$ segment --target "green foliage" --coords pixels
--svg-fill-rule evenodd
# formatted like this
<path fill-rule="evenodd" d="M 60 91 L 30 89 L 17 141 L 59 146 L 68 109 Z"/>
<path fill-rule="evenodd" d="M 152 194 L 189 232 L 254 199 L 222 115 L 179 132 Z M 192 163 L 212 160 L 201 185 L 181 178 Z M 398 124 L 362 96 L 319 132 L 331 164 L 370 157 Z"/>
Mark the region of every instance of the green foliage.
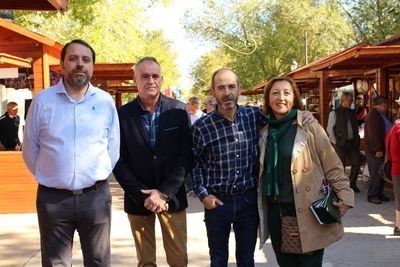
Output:
<path fill-rule="evenodd" d="M 76 0 L 70 2 L 69 9 L 64 14 L 60 13 L 36 12 L 20 12 L 16 13 L 15 22 L 29 29 L 44 35 L 61 43 L 65 43 L 76 38 L 83 39 L 93 46 L 97 55 L 97 62 L 134 62 L 145 56 L 150 55 L 156 57 L 161 64 L 164 76 L 165 85 L 174 85 L 179 76 L 178 69 L 176 63 L 176 52 L 172 50 L 172 46 L 161 31 L 151 30 L 147 24 L 147 19 L 144 14 L 147 1 L 135 0 Z"/>
<path fill-rule="evenodd" d="M 357 43 L 362 42 L 368 42 L 372 44 L 382 41 L 389 38 L 395 34 L 400 34 L 400 1 L 396 0 L 339 0 L 333 2 L 340 6 L 345 16 L 352 25 L 354 29 L 355 34 L 354 38 Z"/>
<path fill-rule="evenodd" d="M 225 67 L 229 67 L 230 56 L 224 53 L 223 49 L 219 48 L 211 51 L 202 56 L 195 66 L 193 68 L 191 72 L 191 76 L 194 81 L 193 86 L 191 90 L 191 94 L 199 97 L 203 100 L 206 96 L 210 95 L 210 91 L 211 77 L 214 71 L 220 68 Z"/>
<path fill-rule="evenodd" d="M 304 50 L 305 52 L 304 37 L 306 32 L 308 37 L 308 62 L 347 47 L 350 43 L 352 32 L 350 25 L 343 19 L 336 7 L 323 1 L 300 0 L 296 1 L 282 0 L 259 0 L 229 1 L 208 0 L 204 1 L 204 9 L 195 14 L 187 13 L 186 27 L 193 37 L 210 41 L 220 44 L 224 53 L 230 56 L 228 64 L 234 68 L 239 76 L 245 89 L 249 89 L 254 85 L 262 81 L 289 71 L 291 62 L 295 60 L 301 65 L 305 65 Z"/>

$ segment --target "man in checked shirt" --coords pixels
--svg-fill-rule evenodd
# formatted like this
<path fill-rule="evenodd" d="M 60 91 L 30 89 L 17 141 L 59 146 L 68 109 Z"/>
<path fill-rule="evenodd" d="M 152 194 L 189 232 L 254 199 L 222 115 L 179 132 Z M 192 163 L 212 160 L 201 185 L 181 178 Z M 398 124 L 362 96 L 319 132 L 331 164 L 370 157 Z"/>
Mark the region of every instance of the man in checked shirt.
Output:
<path fill-rule="evenodd" d="M 221 68 L 212 74 L 211 87 L 211 92 L 217 101 L 217 107 L 215 111 L 197 120 L 192 127 L 193 135 L 192 149 L 194 156 L 194 164 L 192 172 L 195 192 L 205 207 L 205 222 L 207 231 L 209 250 L 211 261 L 211 267 L 227 266 L 229 254 L 228 247 L 229 236 L 232 224 L 234 229 L 236 244 L 236 260 L 237 266 L 254 266 L 254 253 L 257 237 L 257 232 L 259 220 L 257 206 L 258 149 L 259 127 L 267 123 L 267 119 L 257 107 L 239 106 L 237 103 L 241 88 L 238 77 L 231 69 Z M 315 120 L 309 112 L 304 118 L 305 122 Z"/>

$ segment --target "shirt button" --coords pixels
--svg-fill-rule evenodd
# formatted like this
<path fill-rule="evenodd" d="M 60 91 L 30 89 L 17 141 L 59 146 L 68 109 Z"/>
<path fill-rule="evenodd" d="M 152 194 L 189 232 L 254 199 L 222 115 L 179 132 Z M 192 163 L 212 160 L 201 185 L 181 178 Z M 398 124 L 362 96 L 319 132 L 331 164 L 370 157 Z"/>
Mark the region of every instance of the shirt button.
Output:
<path fill-rule="evenodd" d="M 294 168 L 292 171 L 293 174 L 296 174 L 297 172 L 296 168 L 295 170 Z"/>
<path fill-rule="evenodd" d="M 237 153 L 236 157 L 239 158 L 239 155 Z"/>
<path fill-rule="evenodd" d="M 238 142 L 238 139 L 236 137 L 235 141 Z"/>
<path fill-rule="evenodd" d="M 300 189 L 298 188 L 296 188 L 295 192 L 298 193 L 300 193 Z"/>
<path fill-rule="evenodd" d="M 153 159 L 157 159 L 157 155 L 155 155 L 154 154 Z"/>
<path fill-rule="evenodd" d="M 237 174 L 239 174 L 239 171 L 236 171 Z"/>
<path fill-rule="evenodd" d="M 301 213 L 303 212 L 303 209 L 302 208 L 298 208 L 298 212 Z"/>
<path fill-rule="evenodd" d="M 307 191 L 307 192 L 311 190 L 311 187 L 310 186 L 306 186 L 305 190 Z"/>

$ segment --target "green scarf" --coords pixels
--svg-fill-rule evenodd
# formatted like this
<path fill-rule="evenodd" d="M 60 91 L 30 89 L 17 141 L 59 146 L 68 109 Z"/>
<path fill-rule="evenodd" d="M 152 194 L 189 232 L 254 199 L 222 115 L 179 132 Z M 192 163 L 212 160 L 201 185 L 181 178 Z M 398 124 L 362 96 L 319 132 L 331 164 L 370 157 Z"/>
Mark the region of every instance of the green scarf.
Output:
<path fill-rule="evenodd" d="M 266 151 L 264 162 L 265 165 L 264 170 L 264 176 L 265 192 L 267 196 L 279 195 L 279 186 L 280 182 L 279 179 L 282 174 L 280 157 L 279 148 L 279 140 L 286 134 L 293 122 L 297 116 L 297 109 L 292 109 L 287 115 L 278 120 L 273 117 L 272 116 L 269 120 L 268 136 L 267 140 Z"/>

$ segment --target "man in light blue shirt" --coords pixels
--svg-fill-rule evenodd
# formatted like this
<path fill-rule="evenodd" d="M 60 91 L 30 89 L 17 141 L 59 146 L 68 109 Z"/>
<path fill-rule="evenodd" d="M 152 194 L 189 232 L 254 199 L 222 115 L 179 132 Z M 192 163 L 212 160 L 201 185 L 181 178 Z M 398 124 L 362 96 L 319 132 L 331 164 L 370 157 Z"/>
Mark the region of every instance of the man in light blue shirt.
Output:
<path fill-rule="evenodd" d="M 28 168 L 35 176 L 39 184 L 37 195 L 37 209 L 41 240 L 42 266 L 71 266 L 72 245 L 75 229 L 79 233 L 85 266 L 110 266 L 110 241 L 111 197 L 107 179 L 119 157 L 119 122 L 114 102 L 109 94 L 90 84 L 95 60 L 95 53 L 92 47 L 83 40 L 74 40 L 65 45 L 61 54 L 61 65 L 64 77 L 57 85 L 44 90 L 34 97 L 29 110 L 24 134 L 23 157 Z"/>

